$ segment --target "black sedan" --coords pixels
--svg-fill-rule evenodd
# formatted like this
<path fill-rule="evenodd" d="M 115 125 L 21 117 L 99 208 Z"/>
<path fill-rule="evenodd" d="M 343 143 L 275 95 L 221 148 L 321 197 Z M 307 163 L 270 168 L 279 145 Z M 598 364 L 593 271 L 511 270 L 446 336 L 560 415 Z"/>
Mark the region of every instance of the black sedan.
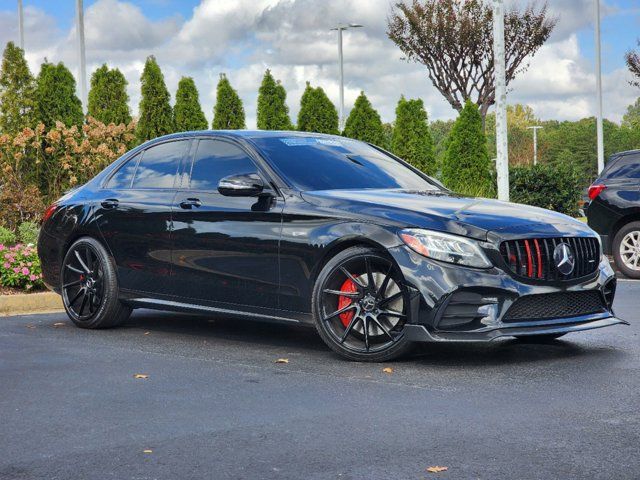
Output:
<path fill-rule="evenodd" d="M 135 307 L 232 315 L 240 317 L 314 325 L 327 345 L 347 359 L 382 362 L 407 352 L 414 342 L 447 341 L 486 341 L 505 336 L 548 340 L 572 332 L 623 323 L 612 312 L 616 281 L 595 233 L 584 224 L 558 213 L 511 203 L 457 196 L 406 163 L 378 147 L 342 137 L 292 132 L 207 131 L 176 134 L 156 139 L 131 150 L 82 187 L 62 197 L 46 211 L 38 244 L 46 284 L 61 294 L 68 315 L 79 328 L 105 328 L 123 323 Z"/>

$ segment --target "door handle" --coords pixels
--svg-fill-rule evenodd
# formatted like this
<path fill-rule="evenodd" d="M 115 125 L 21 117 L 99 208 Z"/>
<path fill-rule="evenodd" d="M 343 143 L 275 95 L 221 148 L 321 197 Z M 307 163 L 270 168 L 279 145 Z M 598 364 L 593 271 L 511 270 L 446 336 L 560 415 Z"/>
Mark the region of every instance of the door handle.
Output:
<path fill-rule="evenodd" d="M 195 198 L 188 198 L 182 201 L 179 204 L 182 209 L 190 209 L 194 207 L 197 208 L 201 206 L 201 202 L 199 199 Z"/>
<path fill-rule="evenodd" d="M 102 200 L 101 204 L 103 208 L 108 209 L 112 209 L 117 207 L 119 203 L 120 202 L 116 199 L 107 199 L 103 201 Z"/>

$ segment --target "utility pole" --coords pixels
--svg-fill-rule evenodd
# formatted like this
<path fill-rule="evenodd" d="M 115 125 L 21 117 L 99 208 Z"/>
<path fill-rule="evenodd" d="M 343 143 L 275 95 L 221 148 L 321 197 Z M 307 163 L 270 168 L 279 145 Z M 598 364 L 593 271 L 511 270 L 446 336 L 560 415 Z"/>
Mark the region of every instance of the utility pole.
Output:
<path fill-rule="evenodd" d="M 339 70 L 340 81 L 339 96 L 339 129 L 341 133 L 344 128 L 344 80 L 343 57 L 343 36 L 342 32 L 350 28 L 359 28 L 363 26 L 355 23 L 345 24 L 340 24 L 330 30 L 338 32 L 338 48 Z"/>
<path fill-rule="evenodd" d="M 79 65 L 79 70 L 78 74 L 79 78 L 80 96 L 82 104 L 83 112 L 87 112 L 87 94 L 86 71 L 85 42 L 84 27 L 83 0 L 76 0 L 76 26 L 78 47 Z"/>
<path fill-rule="evenodd" d="M 24 23 L 23 4 L 22 0 L 18 0 L 18 9 L 19 31 L 19 44 L 20 48 L 24 50 Z"/>
<path fill-rule="evenodd" d="M 601 56 L 601 41 L 600 18 L 600 0 L 594 0 L 595 8 L 594 28 L 595 32 L 595 52 L 596 74 L 597 102 L 597 144 L 598 162 L 597 166 L 598 170 L 598 175 L 604 168 L 604 151 L 603 128 L 603 110 L 602 87 Z"/>
<path fill-rule="evenodd" d="M 533 166 L 537 165 L 537 131 L 540 129 L 545 128 L 542 126 L 532 126 L 527 128 L 533 130 L 533 150 L 534 154 L 533 159 Z"/>
<path fill-rule="evenodd" d="M 498 196 L 498 200 L 509 201 L 509 173 L 508 152 L 506 87 L 505 56 L 504 23 L 504 7 L 503 0 L 493 0 L 493 39 L 495 86 L 496 112 L 496 148 L 497 154 L 496 163 Z"/>

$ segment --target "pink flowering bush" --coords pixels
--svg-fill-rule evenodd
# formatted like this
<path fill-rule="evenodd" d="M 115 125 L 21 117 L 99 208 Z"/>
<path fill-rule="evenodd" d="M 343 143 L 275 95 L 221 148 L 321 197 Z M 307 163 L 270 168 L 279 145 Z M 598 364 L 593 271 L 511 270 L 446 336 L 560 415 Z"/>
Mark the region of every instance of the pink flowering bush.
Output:
<path fill-rule="evenodd" d="M 44 287 L 41 270 L 40 261 L 37 255 L 36 248 L 32 245 L 18 244 L 10 247 L 0 244 L 0 282 L 1 286 L 30 290 Z"/>

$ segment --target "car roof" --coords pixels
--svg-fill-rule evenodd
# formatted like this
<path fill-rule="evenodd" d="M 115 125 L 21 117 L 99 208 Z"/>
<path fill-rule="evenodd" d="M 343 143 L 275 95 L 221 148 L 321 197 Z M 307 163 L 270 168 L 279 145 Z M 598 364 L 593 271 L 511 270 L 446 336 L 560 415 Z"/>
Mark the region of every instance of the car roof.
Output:
<path fill-rule="evenodd" d="M 632 154 L 638 154 L 640 153 L 640 149 L 635 149 L 633 150 L 623 151 L 614 153 L 610 156 L 613 157 L 617 157 L 624 156 Z"/>
<path fill-rule="evenodd" d="M 311 132 L 289 131 L 267 130 L 200 130 L 194 131 L 181 132 L 167 135 L 153 139 L 152 142 L 166 140 L 174 138 L 195 137 L 213 137 L 218 136 L 233 137 L 247 139 L 270 138 L 276 138 L 284 136 L 309 138 L 313 137 L 344 138 L 337 135 L 333 135 Z"/>

